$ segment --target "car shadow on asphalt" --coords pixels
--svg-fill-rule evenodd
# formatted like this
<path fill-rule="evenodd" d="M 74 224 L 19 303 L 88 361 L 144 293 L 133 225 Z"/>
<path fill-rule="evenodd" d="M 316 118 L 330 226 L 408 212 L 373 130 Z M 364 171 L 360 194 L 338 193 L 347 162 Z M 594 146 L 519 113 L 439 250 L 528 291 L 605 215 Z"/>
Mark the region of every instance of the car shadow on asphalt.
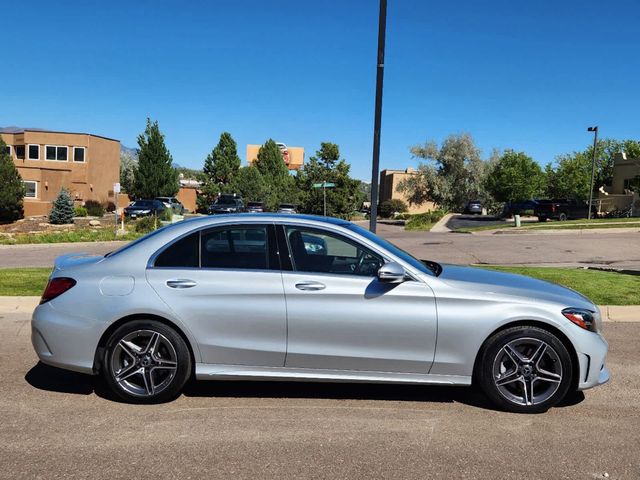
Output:
<path fill-rule="evenodd" d="M 394 384 L 338 383 L 310 382 L 244 381 L 196 381 L 190 380 L 184 388 L 183 393 L 185 397 L 236 398 L 287 398 L 396 401 L 434 403 L 459 403 L 483 409 L 496 410 L 496 408 L 477 387 L 458 387 Z M 89 395 L 93 393 L 102 398 L 112 401 L 122 402 L 108 390 L 101 377 L 73 372 L 46 365 L 40 362 L 27 372 L 24 380 L 32 386 L 40 390 L 70 394 Z M 576 392 L 567 396 L 556 408 L 576 405 L 585 399 L 583 392 Z"/>

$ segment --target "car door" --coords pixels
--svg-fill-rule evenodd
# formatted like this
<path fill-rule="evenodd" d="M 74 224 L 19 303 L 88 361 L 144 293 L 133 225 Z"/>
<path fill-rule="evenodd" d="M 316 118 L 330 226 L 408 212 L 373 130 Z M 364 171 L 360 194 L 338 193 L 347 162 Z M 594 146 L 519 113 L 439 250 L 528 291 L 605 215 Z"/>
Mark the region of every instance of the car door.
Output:
<path fill-rule="evenodd" d="M 377 279 L 377 271 L 385 260 L 383 256 L 353 239 L 334 231 L 303 226 L 283 225 L 279 231 L 282 252 L 289 247 L 291 261 L 290 270 L 282 272 L 287 309 L 288 333 L 286 367 L 387 372 L 428 373 L 434 357 L 437 319 L 434 296 L 429 286 L 422 282 L 411 279 L 399 284 L 384 284 Z"/>
<path fill-rule="evenodd" d="M 275 243 L 274 225 L 236 224 L 196 231 L 179 239 L 155 256 L 147 270 L 147 279 L 161 298 L 189 328 L 196 339 L 204 363 L 283 367 L 285 358 L 286 346 L 286 313 L 281 274 Z"/>

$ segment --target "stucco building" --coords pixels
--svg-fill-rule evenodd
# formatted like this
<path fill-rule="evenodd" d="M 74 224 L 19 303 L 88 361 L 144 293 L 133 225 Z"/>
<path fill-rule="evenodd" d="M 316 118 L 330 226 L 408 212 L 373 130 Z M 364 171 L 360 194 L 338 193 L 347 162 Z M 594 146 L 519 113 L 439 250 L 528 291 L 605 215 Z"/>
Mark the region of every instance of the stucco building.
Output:
<path fill-rule="evenodd" d="M 381 203 L 387 200 L 396 199 L 402 200 L 407 204 L 409 213 L 415 214 L 418 213 L 424 213 L 430 210 L 436 210 L 437 206 L 432 202 L 425 202 L 421 204 L 411 204 L 408 200 L 407 195 L 399 190 L 400 183 L 414 175 L 420 175 L 412 167 L 405 170 L 394 170 L 386 169 L 380 172 L 379 191 L 379 202 Z"/>
<path fill-rule="evenodd" d="M 276 142 L 283 156 L 283 159 L 286 165 L 289 170 L 299 170 L 304 164 L 304 147 L 289 147 L 283 143 Z M 246 152 L 246 157 L 248 165 L 253 165 L 257 158 L 261 145 L 256 145 L 248 144 Z"/>
<path fill-rule="evenodd" d="M 88 200 L 96 200 L 102 203 L 115 202 L 113 184 L 119 182 L 120 156 L 120 142 L 116 140 L 92 134 L 48 131 L 36 129 L 0 128 L 0 136 L 7 145 L 8 153 L 14 161 L 26 187 L 26 194 L 24 202 L 24 216 L 47 215 L 54 200 L 62 187 L 66 187 L 78 204 Z"/>

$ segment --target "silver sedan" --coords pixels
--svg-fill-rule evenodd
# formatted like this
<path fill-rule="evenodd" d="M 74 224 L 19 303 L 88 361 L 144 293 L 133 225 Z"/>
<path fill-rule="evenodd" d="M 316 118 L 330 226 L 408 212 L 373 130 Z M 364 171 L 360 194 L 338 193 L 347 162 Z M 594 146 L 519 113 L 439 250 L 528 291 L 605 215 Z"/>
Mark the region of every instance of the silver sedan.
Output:
<path fill-rule="evenodd" d="M 126 401 L 148 403 L 168 401 L 176 397 L 191 376 L 201 380 L 258 379 L 357 382 L 411 383 L 465 386 L 477 384 L 499 408 L 517 412 L 543 412 L 560 401 L 570 392 L 604 384 L 609 378 L 599 310 L 591 301 L 574 291 L 528 277 L 419 260 L 355 224 L 335 219 L 300 215 L 244 214 L 192 219 L 162 228 L 106 256 L 68 255 L 58 258 L 41 301 L 32 318 L 32 343 L 42 363 L 76 371 L 102 375 L 113 392 Z"/>

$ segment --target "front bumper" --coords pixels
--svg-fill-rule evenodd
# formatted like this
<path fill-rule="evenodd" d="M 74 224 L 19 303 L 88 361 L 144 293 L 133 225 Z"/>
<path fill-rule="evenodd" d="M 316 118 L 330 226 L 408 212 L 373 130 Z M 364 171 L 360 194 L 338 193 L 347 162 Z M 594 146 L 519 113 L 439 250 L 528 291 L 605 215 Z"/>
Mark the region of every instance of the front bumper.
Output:
<path fill-rule="evenodd" d="M 609 381 L 610 377 L 610 372 L 606 365 L 606 359 L 608 348 L 608 344 L 602 335 L 582 330 L 576 342 L 574 339 L 579 366 L 578 390 L 583 390 L 595 387 Z"/>

